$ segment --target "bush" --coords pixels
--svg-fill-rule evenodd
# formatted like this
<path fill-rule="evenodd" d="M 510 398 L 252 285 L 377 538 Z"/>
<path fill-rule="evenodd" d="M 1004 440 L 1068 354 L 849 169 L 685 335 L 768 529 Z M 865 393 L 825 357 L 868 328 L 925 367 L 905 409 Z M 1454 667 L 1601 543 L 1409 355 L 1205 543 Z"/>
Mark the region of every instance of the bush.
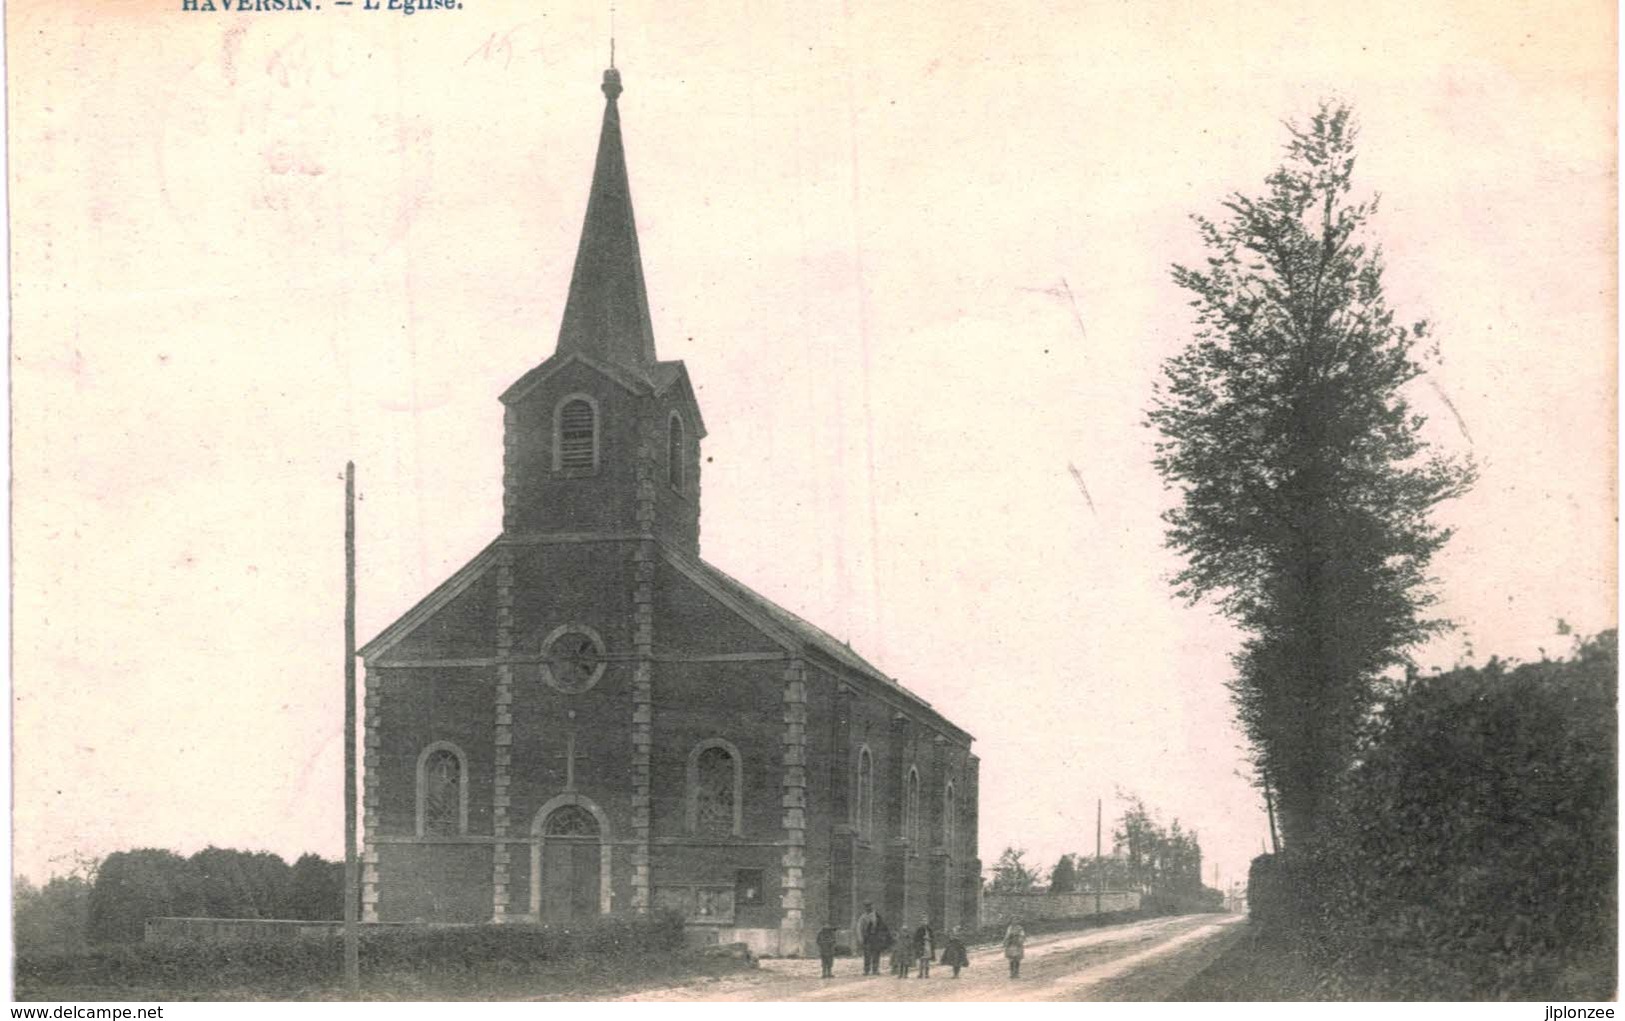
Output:
<path fill-rule="evenodd" d="M 1249 918 L 1256 921 L 1269 923 L 1278 919 L 1283 915 L 1282 903 L 1285 898 L 1279 856 L 1265 853 L 1253 859 L 1249 867 L 1247 890 Z"/>
<path fill-rule="evenodd" d="M 398 984 L 404 974 L 443 988 L 472 987 L 493 974 L 521 977 L 581 961 L 596 964 L 677 950 L 683 946 L 683 919 L 672 912 L 646 916 L 611 916 L 572 925 L 485 925 L 433 928 L 364 929 L 359 943 L 363 977 L 384 984 Z M 70 954 L 19 954 L 16 960 L 16 985 L 25 997 L 48 990 L 97 989 L 162 991 L 173 997 L 211 998 L 234 990 L 286 996 L 311 992 L 340 982 L 342 969 L 342 938 L 335 936 L 277 941 L 150 943 L 111 946 Z"/>
<path fill-rule="evenodd" d="M 1280 862 L 1255 861 L 1248 895 L 1256 915 L 1271 924 L 1308 927 L 1325 943 L 1330 975 L 1343 976 L 1341 993 L 1366 998 L 1606 999 L 1613 996 L 1615 972 L 1616 762 L 1615 740 L 1617 649 L 1612 631 L 1582 646 L 1573 659 L 1506 667 L 1497 663 L 1428 677 L 1412 676 L 1390 693 L 1346 783 L 1325 840 Z"/>
<path fill-rule="evenodd" d="M 1140 911 L 1147 917 L 1223 911 L 1223 892 L 1204 886 L 1195 891 L 1155 891 L 1142 896 Z"/>

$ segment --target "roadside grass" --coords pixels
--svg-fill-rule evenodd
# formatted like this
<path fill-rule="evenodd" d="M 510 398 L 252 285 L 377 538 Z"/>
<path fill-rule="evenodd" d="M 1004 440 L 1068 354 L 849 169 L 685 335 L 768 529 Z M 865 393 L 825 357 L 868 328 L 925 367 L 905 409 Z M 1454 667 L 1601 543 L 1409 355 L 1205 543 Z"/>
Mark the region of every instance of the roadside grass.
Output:
<path fill-rule="evenodd" d="M 1338 998 L 1331 994 L 1326 972 L 1315 962 L 1312 946 L 1300 940 L 1288 939 L 1272 934 L 1255 923 L 1242 923 L 1246 929 L 1218 958 L 1164 999 L 1177 1002 L 1318 1001 Z"/>

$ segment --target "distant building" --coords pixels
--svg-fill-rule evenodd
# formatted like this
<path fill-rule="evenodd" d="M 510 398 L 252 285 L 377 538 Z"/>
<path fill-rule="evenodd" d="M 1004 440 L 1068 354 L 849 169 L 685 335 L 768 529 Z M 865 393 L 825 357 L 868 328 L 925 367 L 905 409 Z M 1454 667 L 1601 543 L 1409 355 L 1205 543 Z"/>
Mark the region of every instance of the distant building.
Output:
<path fill-rule="evenodd" d="M 615 911 L 679 910 L 699 929 L 773 953 L 805 952 L 821 925 L 849 928 L 867 900 L 898 922 L 929 914 L 939 927 L 976 923 L 981 866 L 977 856 L 978 763 L 969 734 L 827 634 L 699 559 L 700 441 L 707 431 L 683 362 L 657 359 L 623 152 L 618 107 L 621 79 L 613 68 L 604 75 L 606 106 L 586 217 L 555 353 L 501 394 L 505 418 L 503 531 L 487 548 L 361 650 L 366 665 L 363 902 L 367 921 L 561 921 Z"/>

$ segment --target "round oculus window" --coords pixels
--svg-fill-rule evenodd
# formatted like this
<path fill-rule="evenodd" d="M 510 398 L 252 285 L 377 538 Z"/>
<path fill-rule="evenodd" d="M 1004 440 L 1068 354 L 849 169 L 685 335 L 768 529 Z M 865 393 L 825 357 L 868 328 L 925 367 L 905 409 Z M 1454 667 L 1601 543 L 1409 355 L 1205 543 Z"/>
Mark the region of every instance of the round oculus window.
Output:
<path fill-rule="evenodd" d="M 587 628 L 579 626 L 566 626 L 554 631 L 542 644 L 542 674 L 547 683 L 558 690 L 567 693 L 584 692 L 593 686 L 604 673 L 606 665 L 602 641 L 596 633 Z"/>

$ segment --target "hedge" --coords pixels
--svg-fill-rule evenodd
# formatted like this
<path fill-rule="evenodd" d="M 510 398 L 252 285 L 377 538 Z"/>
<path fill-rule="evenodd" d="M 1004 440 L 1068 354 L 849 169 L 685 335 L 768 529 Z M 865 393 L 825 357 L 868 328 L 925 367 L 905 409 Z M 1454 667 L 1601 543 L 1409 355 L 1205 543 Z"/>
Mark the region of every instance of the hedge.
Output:
<path fill-rule="evenodd" d="M 1571 660 L 1463 669 L 1428 677 L 1412 676 L 1389 693 L 1319 842 L 1276 860 L 1255 861 L 1248 892 L 1255 917 L 1276 929 L 1294 929 L 1320 947 L 1332 994 L 1367 999 L 1609 999 L 1614 995 L 1616 970 L 1617 750 L 1615 746 L 1617 649 L 1612 631 L 1582 646 Z"/>
<path fill-rule="evenodd" d="M 121 945 L 68 954 L 18 954 L 15 974 L 18 991 L 55 988 L 147 989 L 179 991 L 205 999 L 211 993 L 252 988 L 289 992 L 333 985 L 341 979 L 343 938 L 331 936 L 279 941 L 148 943 Z M 361 966 L 365 977 L 407 973 L 453 986 L 491 972 L 516 975 L 579 962 L 601 962 L 678 949 L 683 945 L 683 919 L 672 912 L 645 916 L 608 916 L 578 925 L 483 925 L 419 929 L 364 930 L 359 941 Z"/>

